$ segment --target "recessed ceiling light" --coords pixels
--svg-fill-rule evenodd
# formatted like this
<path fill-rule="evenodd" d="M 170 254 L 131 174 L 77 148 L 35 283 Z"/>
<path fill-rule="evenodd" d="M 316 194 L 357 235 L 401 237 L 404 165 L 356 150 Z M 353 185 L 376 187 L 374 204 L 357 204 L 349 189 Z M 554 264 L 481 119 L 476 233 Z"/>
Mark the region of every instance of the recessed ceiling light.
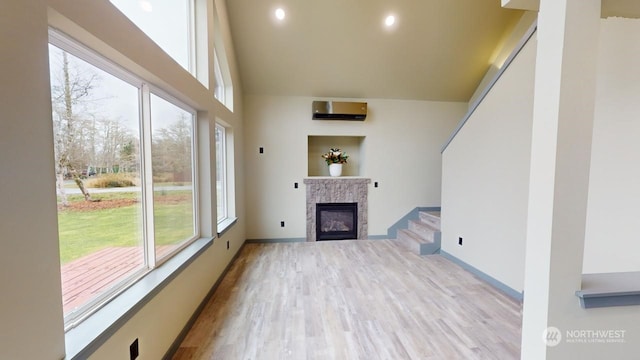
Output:
<path fill-rule="evenodd" d="M 282 20 L 284 19 L 286 15 L 285 11 L 281 8 L 279 8 L 275 10 L 275 15 L 278 20 Z"/>
<path fill-rule="evenodd" d="M 142 0 L 138 2 L 140 6 L 145 12 L 152 12 L 153 8 L 151 2 L 147 0 Z"/>
<path fill-rule="evenodd" d="M 385 18 L 385 24 L 388 28 L 389 27 L 395 24 L 395 17 L 392 15 L 390 15 Z"/>

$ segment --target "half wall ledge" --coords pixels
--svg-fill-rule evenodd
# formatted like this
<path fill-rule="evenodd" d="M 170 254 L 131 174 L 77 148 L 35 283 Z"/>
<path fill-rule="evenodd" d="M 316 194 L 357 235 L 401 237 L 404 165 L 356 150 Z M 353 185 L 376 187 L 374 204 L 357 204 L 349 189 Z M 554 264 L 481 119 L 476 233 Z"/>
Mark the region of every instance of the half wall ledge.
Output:
<path fill-rule="evenodd" d="M 574 293 L 579 297 L 581 306 L 586 309 L 591 308 L 622 306 L 640 305 L 640 272 L 620 272 L 616 273 L 582 274 L 582 289 Z"/>

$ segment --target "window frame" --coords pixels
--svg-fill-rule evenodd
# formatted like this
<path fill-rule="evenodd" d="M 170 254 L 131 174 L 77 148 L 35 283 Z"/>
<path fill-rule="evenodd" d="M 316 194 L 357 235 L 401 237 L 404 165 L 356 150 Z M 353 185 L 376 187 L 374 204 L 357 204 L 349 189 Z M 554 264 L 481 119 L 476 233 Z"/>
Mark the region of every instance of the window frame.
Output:
<path fill-rule="evenodd" d="M 192 167 L 191 172 L 193 193 L 192 204 L 194 233 L 192 237 L 184 241 L 178 246 L 158 260 L 156 252 L 155 236 L 149 241 L 149 251 L 153 253 L 153 261 L 154 267 L 160 266 L 176 254 L 195 241 L 201 236 L 201 228 L 199 212 L 199 178 L 198 133 L 198 122 L 197 111 L 191 108 L 187 105 L 169 94 L 160 88 L 149 84 L 145 84 L 148 89 L 150 100 L 150 95 L 154 95 L 170 103 L 191 115 L 190 124 L 191 122 L 191 159 Z M 147 191 L 149 191 L 151 196 L 151 201 L 153 204 L 153 179 L 151 179 L 151 187 L 147 186 Z M 146 158 L 151 167 L 152 152 L 150 152 Z M 150 132 L 148 142 L 151 148 L 152 136 Z M 150 119 L 149 126 L 149 130 L 151 130 L 152 119 Z M 152 168 L 149 174 L 153 174 Z M 155 228 L 153 230 L 155 235 Z"/>
<path fill-rule="evenodd" d="M 140 164 L 142 215 L 142 236 L 141 245 L 143 249 L 143 264 L 141 268 L 134 271 L 117 283 L 111 284 L 111 288 L 101 293 L 67 314 L 64 314 L 64 332 L 70 332 L 112 302 L 128 289 L 137 284 L 150 273 L 157 270 L 165 263 L 175 263 L 171 266 L 179 269 L 187 263 L 176 264 L 176 259 L 185 257 L 181 253 L 187 248 L 192 248 L 197 242 L 199 250 L 195 250 L 193 257 L 212 244 L 213 238 L 201 239 L 199 171 L 198 126 L 197 111 L 158 87 L 148 83 L 62 32 L 49 26 L 49 36 L 48 43 L 96 68 L 109 74 L 125 82 L 138 89 L 138 99 L 139 113 L 138 117 L 140 154 Z M 156 254 L 154 232 L 153 184 L 151 141 L 151 115 L 150 98 L 152 94 L 191 114 L 190 122 L 191 126 L 191 151 L 193 202 L 193 217 L 194 235 L 157 261 Z"/>

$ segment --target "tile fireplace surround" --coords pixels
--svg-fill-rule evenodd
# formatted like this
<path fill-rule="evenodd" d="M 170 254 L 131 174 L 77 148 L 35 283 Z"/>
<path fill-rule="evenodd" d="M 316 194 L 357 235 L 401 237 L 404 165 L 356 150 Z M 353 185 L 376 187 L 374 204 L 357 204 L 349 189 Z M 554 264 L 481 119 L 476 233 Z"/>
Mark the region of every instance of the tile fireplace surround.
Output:
<path fill-rule="evenodd" d="M 316 178 L 306 178 L 303 181 L 306 186 L 306 207 L 307 241 L 316 241 L 316 203 L 343 203 L 356 202 L 358 205 L 358 224 L 357 239 L 367 239 L 368 235 L 368 185 L 371 181 L 370 179 L 360 178 L 334 177 L 320 177 Z"/>

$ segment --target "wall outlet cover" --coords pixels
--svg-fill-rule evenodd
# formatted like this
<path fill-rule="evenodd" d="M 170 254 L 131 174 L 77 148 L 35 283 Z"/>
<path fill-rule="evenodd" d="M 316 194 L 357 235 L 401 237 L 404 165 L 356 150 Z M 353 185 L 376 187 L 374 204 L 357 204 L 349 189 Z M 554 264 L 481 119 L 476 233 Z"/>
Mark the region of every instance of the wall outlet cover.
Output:
<path fill-rule="evenodd" d="M 130 346 L 130 360 L 134 360 L 138 358 L 139 354 L 139 341 L 137 337 Z"/>

